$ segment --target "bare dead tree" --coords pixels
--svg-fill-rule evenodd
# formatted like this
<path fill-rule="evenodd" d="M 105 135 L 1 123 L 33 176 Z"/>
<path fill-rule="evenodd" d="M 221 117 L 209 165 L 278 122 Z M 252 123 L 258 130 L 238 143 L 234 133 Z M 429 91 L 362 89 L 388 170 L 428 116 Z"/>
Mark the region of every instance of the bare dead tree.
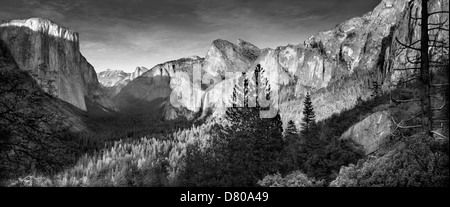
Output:
<path fill-rule="evenodd" d="M 419 82 L 421 86 L 418 97 L 406 100 L 399 100 L 391 97 L 392 101 L 400 103 L 413 102 L 419 102 L 421 107 L 421 112 L 413 117 L 421 116 L 421 121 L 420 125 L 407 126 L 403 125 L 405 120 L 399 121 L 398 123 L 394 121 L 399 129 L 423 128 L 428 136 L 433 137 L 434 134 L 444 138 L 448 138 L 434 130 L 434 123 L 438 121 L 440 122 L 444 121 L 448 123 L 448 117 L 440 120 L 436 120 L 436 114 L 444 109 L 447 100 L 436 100 L 442 96 L 436 95 L 443 91 L 448 90 L 448 82 L 442 82 L 436 83 L 437 79 L 433 77 L 437 69 L 444 70 L 447 75 L 449 66 L 448 59 L 449 44 L 448 39 L 448 17 L 449 11 L 429 11 L 429 0 L 421 0 L 421 7 L 420 18 L 417 11 L 413 12 L 413 1 L 410 2 L 409 19 L 409 39 L 408 43 L 402 42 L 396 36 L 396 41 L 401 47 L 396 55 L 398 55 L 405 50 L 409 50 L 416 54 L 411 57 L 406 54 L 407 65 L 413 65 L 407 67 L 393 69 L 396 71 L 406 72 L 408 74 L 398 81 L 397 86 L 404 85 L 414 82 Z M 420 40 L 413 40 L 412 37 L 415 29 L 414 24 L 420 25 Z M 429 17 L 436 17 L 433 19 L 438 19 L 438 22 L 429 22 Z M 444 103 L 439 103 L 440 107 L 433 108 L 439 101 Z"/>

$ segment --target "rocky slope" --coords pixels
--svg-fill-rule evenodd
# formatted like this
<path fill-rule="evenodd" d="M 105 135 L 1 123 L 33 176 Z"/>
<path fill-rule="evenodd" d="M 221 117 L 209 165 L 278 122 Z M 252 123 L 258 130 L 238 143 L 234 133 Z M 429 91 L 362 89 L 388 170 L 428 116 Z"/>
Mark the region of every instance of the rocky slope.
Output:
<path fill-rule="evenodd" d="M 133 80 L 124 87 L 113 99 L 114 102 L 120 111 L 128 113 L 147 113 L 154 112 L 159 114 L 164 112 L 166 106 L 170 101 L 170 96 L 174 90 L 174 94 L 180 91 L 185 91 L 185 94 L 180 94 L 179 97 L 183 100 L 183 104 L 194 111 L 195 105 L 191 95 L 192 87 L 191 81 L 193 78 L 193 71 L 200 71 L 203 59 L 198 57 L 192 57 L 171 61 L 157 65 Z"/>
<path fill-rule="evenodd" d="M 250 43 L 239 39 L 236 44 L 223 40 L 218 39 L 212 42 L 211 46 L 206 55 L 204 65 L 202 69 L 204 70 L 207 77 L 203 77 L 206 79 L 211 79 L 215 81 L 215 82 L 219 82 L 225 78 L 227 72 L 242 72 L 247 70 L 260 54 L 260 49 Z"/>
<path fill-rule="evenodd" d="M 255 63 L 276 72 L 274 76 L 269 77 L 272 83 L 279 86 L 279 96 L 280 110 L 284 124 L 289 120 L 294 120 L 298 125 L 301 120 L 304 94 L 308 91 L 312 91 L 312 99 L 318 121 L 324 119 L 345 109 L 354 107 L 358 99 L 364 100 L 368 98 L 374 81 L 382 85 L 383 90 L 390 90 L 392 84 L 405 75 L 394 70 L 394 68 L 403 68 L 412 66 L 405 59 L 405 54 L 414 55 L 413 52 L 400 49 L 395 37 L 402 41 L 406 42 L 411 39 L 419 39 L 420 35 L 419 27 L 417 24 L 410 26 L 414 32 L 408 31 L 410 11 L 420 12 L 420 2 L 403 0 L 397 1 L 386 1 L 381 2 L 374 10 L 360 17 L 354 18 L 339 24 L 332 30 L 321 32 L 305 41 L 303 45 L 290 45 L 264 51 Z M 343 137 L 350 138 L 363 145 L 367 154 L 375 151 L 390 133 L 391 125 L 389 118 L 389 112 L 381 111 L 368 116 L 366 119 L 352 127 Z M 432 1 L 430 11 L 448 10 L 448 2 Z M 435 15 L 429 18 L 430 23 L 436 23 L 444 17 Z M 442 35 L 438 39 L 448 39 L 448 34 Z M 381 125 L 373 125 L 380 122 Z"/>
<path fill-rule="evenodd" d="M 201 71 L 203 91 L 191 92 L 189 82 L 183 83 L 182 91 L 196 95 L 196 100 L 200 99 L 203 112 L 212 108 L 215 116 L 220 116 L 225 106 L 229 105 L 232 89 L 241 72 L 247 72 L 247 76 L 251 76 L 254 67 L 259 63 L 266 72 L 262 75 L 268 79 L 274 93 L 277 97 L 282 117 L 285 122 L 290 119 L 297 121 L 301 120 L 302 100 L 306 91 L 311 91 L 313 95 L 313 102 L 316 108 L 318 120 L 325 118 L 346 108 L 351 108 L 359 97 L 365 99 L 370 92 L 367 79 L 371 79 L 374 73 L 380 66 L 378 60 L 382 51 L 382 42 L 391 35 L 391 27 L 397 23 L 406 7 L 406 1 L 397 1 L 393 3 L 383 2 L 371 12 L 361 17 L 354 18 L 340 24 L 331 30 L 320 33 L 308 39 L 304 44 L 279 47 L 275 49 L 260 49 L 250 43 L 240 40 L 235 44 L 222 40 L 215 40 L 211 45 L 202 64 Z M 187 108 L 197 108 L 189 105 L 192 101 L 180 102 Z M 165 118 L 176 117 L 173 113 L 168 113 L 172 115 Z M 126 90 L 133 91 L 133 87 L 128 87 Z M 151 73 L 156 74 L 155 70 L 151 69 Z"/>
<path fill-rule="evenodd" d="M 267 71 L 261 76 L 268 79 L 279 108 L 284 124 L 289 120 L 293 120 L 298 124 L 301 119 L 303 98 L 307 91 L 311 92 L 314 106 L 316 110 L 317 119 L 321 120 L 328 117 L 332 114 L 354 106 L 358 98 L 365 99 L 369 96 L 372 82 L 376 80 L 381 80 L 387 73 L 383 68 L 383 62 L 382 58 L 386 49 L 386 44 L 392 44 L 393 27 L 404 18 L 404 13 L 407 9 L 407 0 L 391 2 L 383 1 L 371 12 L 361 17 L 354 18 L 339 24 L 334 28 L 328 31 L 321 32 L 305 41 L 304 44 L 283 46 L 273 49 L 264 49 L 250 67 L 248 73 L 252 72 L 258 63 Z M 205 94 L 205 99 L 210 99 L 226 97 L 230 99 L 231 91 L 216 93 L 217 89 Z M 217 101 L 204 101 L 208 103 Z"/>
<path fill-rule="evenodd" d="M 105 71 L 103 71 L 97 74 L 99 82 L 103 87 L 113 87 L 119 85 L 126 85 L 130 80 L 130 73 L 127 73 L 121 70 L 114 70 L 108 69 Z"/>
<path fill-rule="evenodd" d="M 149 70 L 148 69 L 144 67 L 137 67 L 134 72 L 130 73 L 127 73 L 121 70 L 114 70 L 108 69 L 97 74 L 100 85 L 105 89 L 107 94 L 108 94 L 108 97 L 112 97 L 118 94 L 123 87 L 124 87 L 131 81 L 137 77 L 138 77 Z"/>
<path fill-rule="evenodd" d="M 30 18 L 32 19 L 4 21 L 0 21 L 0 40 L 5 47 L 11 54 L 20 69 L 28 71 L 44 91 L 69 103 L 83 110 L 88 110 L 88 106 L 87 102 L 95 103 L 92 110 L 103 110 L 103 106 L 111 106 L 110 102 L 102 93 L 94 68 L 87 61 L 80 52 L 79 41 L 79 35 L 75 32 L 60 26 L 48 20 L 37 18 Z"/>
<path fill-rule="evenodd" d="M 391 83 L 403 76 L 392 69 L 407 65 L 404 56 L 392 55 L 402 52 L 394 37 L 404 41 L 419 36 L 417 21 L 412 33 L 408 28 L 410 11 L 419 12 L 421 7 L 418 1 L 397 0 L 399 1 L 383 0 L 374 10 L 360 17 L 350 19 L 339 24 L 331 30 L 320 32 L 306 40 L 303 44 L 282 46 L 274 49 L 267 48 L 262 50 L 247 42 L 239 40 L 237 45 L 220 39 L 213 42 L 204 60 L 193 63 L 188 61 L 189 69 L 180 73 L 181 80 L 173 77 L 178 68 L 169 62 L 156 67 L 144 74 L 145 78 L 133 80 L 115 98 L 122 106 L 143 100 L 152 101 L 160 98 L 159 104 L 164 105 L 164 118 L 171 119 L 200 111 L 205 114 L 212 109 L 214 116 L 221 116 L 230 102 L 233 87 L 242 72 L 246 72 L 246 76 L 250 78 L 256 65 L 260 64 L 265 72 L 261 75 L 270 82 L 273 98 L 285 124 L 291 119 L 299 126 L 302 115 L 303 98 L 307 91 L 311 92 L 317 120 L 322 120 L 334 114 L 355 106 L 357 100 L 366 100 L 370 95 L 374 80 L 382 86 L 383 90 L 388 90 Z M 382 127 L 370 126 L 364 123 L 373 121 L 379 114 L 375 113 L 358 125 L 353 126 L 345 136 L 366 146 L 366 152 L 375 151 L 377 145 L 371 144 L 380 142 L 387 136 L 379 136 L 375 134 L 389 134 L 390 127 L 387 120 Z M 430 10 L 440 10 L 448 8 L 448 2 L 433 1 L 430 6 Z M 201 90 L 198 90 L 199 81 L 192 81 L 192 73 L 201 74 Z M 362 128 L 375 128 L 363 136 L 353 130 Z M 437 22 L 442 16 L 436 15 L 429 18 L 431 23 Z M 448 39 L 448 34 L 438 38 Z M 170 73 L 171 68 L 174 72 Z"/>
<path fill-rule="evenodd" d="M 163 114 L 160 114 L 166 119 L 173 119 L 181 116 L 183 117 L 192 118 L 194 114 L 204 109 L 219 105 L 230 99 L 225 95 L 232 87 L 223 88 L 225 78 L 231 73 L 239 74 L 244 71 L 248 70 L 259 55 L 261 50 L 255 46 L 243 40 L 238 40 L 236 44 L 223 40 L 214 40 L 204 59 L 196 56 L 167 62 L 154 67 L 139 77 L 132 81 L 117 94 L 113 99 L 119 110 L 131 112 L 132 111 L 136 112 L 143 111 L 148 112 L 160 108 Z M 216 107 L 213 111 L 220 111 Z"/>
<path fill-rule="evenodd" d="M 140 76 L 149 70 L 148 68 L 144 67 L 136 67 L 135 71 L 130 74 L 130 80 L 132 80 Z"/>

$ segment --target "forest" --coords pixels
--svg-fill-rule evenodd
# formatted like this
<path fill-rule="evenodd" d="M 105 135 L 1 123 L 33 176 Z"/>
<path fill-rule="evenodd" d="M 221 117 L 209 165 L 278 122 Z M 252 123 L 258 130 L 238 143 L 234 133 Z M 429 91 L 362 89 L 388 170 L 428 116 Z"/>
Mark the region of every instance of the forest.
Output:
<path fill-rule="evenodd" d="M 404 104 L 392 103 L 391 96 L 410 98 L 415 95 L 413 87 L 400 88 L 388 94 L 373 89 L 373 96 L 365 101 L 359 100 L 355 107 L 317 122 L 309 93 L 305 94 L 302 121 L 299 130 L 291 120 L 283 130 L 280 114 L 270 118 L 260 118 L 260 112 L 265 107 L 260 107 L 256 98 L 256 107 L 249 107 L 249 94 L 262 96 L 271 93 L 263 88 L 271 87 L 264 83 L 262 90 L 258 83 L 244 80 L 241 85 L 236 85 L 233 101 L 244 101 L 227 109 L 224 119 L 202 120 L 193 121 L 181 120 L 171 121 L 153 120 L 146 116 L 132 116 L 120 115 L 91 118 L 96 130 L 90 133 L 80 134 L 63 133 L 63 129 L 56 131 L 63 139 L 58 139 L 59 146 L 64 148 L 51 154 L 40 151 L 11 160 L 2 159 L 2 163 L 21 163 L 21 167 L 8 164 L 1 165 L 10 169 L 2 169 L 2 185 L 11 186 L 126 186 L 145 187 L 182 186 L 271 186 L 297 187 L 354 186 L 444 186 L 448 184 L 448 142 L 425 139 L 421 129 L 399 129 L 389 137 L 389 141 L 376 153 L 366 156 L 360 146 L 353 141 L 340 139 L 341 134 L 358 120 L 354 119 L 377 111 L 380 107 L 388 107 L 399 111 L 393 118 L 398 119 L 405 115 L 400 110 Z M 51 136 L 32 139 L 38 143 Z M 24 116 L 25 121 L 18 120 L 22 123 L 33 122 L 25 119 L 32 116 Z M 30 171 L 23 163 L 33 166 Z M 18 131 L 11 128 L 9 133 Z"/>

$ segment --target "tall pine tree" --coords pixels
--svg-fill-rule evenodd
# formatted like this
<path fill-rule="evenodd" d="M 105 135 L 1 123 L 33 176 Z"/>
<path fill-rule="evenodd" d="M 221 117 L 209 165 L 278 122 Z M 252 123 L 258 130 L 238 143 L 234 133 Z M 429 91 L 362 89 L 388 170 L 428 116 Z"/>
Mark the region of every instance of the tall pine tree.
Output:
<path fill-rule="evenodd" d="M 301 125 L 302 129 L 301 134 L 303 137 L 310 137 L 316 129 L 315 115 L 314 110 L 309 92 L 308 92 L 306 96 L 304 101 L 303 116 Z"/>
<path fill-rule="evenodd" d="M 297 160 L 299 165 L 305 168 L 305 163 L 314 155 L 319 154 L 318 152 L 322 145 L 319 138 L 318 128 L 315 119 L 315 114 L 310 95 L 311 94 L 307 93 L 304 101 L 303 116 L 301 126 L 299 148 L 297 155 Z"/>
<path fill-rule="evenodd" d="M 287 171 L 291 171 L 295 169 L 296 168 L 294 167 L 298 165 L 297 156 L 297 152 L 299 144 L 299 133 L 295 124 L 291 119 L 288 123 L 286 128 L 284 132 L 285 150 L 285 155 L 286 155 L 283 159 L 283 164 Z"/>
<path fill-rule="evenodd" d="M 243 73 L 243 78 L 238 79 L 243 82 L 237 85 L 234 90 L 233 97 L 233 106 L 239 106 L 228 108 L 226 112 L 226 123 L 216 129 L 217 135 L 214 140 L 216 161 L 216 168 L 218 176 L 215 178 L 219 186 L 249 186 L 256 185 L 256 182 L 269 174 L 279 171 L 279 159 L 284 147 L 282 132 L 283 132 L 281 118 L 279 114 L 272 118 L 260 118 L 260 112 L 261 108 L 258 107 L 257 94 L 256 90 L 260 89 L 260 80 L 247 79 Z M 255 75 L 258 79 L 262 76 L 258 73 L 262 71 L 259 64 L 255 71 Z M 238 97 L 241 93 L 245 97 Z"/>

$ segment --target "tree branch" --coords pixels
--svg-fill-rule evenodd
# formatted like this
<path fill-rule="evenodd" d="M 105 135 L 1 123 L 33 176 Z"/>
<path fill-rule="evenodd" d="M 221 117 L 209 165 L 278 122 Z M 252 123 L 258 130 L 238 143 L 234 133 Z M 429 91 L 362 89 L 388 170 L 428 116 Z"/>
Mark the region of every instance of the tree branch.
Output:
<path fill-rule="evenodd" d="M 422 100 L 420 99 L 416 99 L 402 100 L 398 100 L 394 98 L 392 98 L 393 101 L 398 103 L 402 103 L 417 102 Z"/>
<path fill-rule="evenodd" d="M 406 48 L 411 49 L 418 51 L 420 51 L 420 48 L 415 48 L 411 46 L 407 45 L 403 43 L 398 40 L 398 37 L 395 38 L 397 42 L 401 45 Z"/>
<path fill-rule="evenodd" d="M 428 13 L 428 17 L 432 16 L 430 15 L 443 14 L 449 14 L 449 11 L 438 11 L 436 12 Z"/>
<path fill-rule="evenodd" d="M 429 28 L 428 31 L 439 30 L 445 31 L 449 31 L 450 30 L 442 27 L 432 27 L 434 28 Z"/>
<path fill-rule="evenodd" d="M 408 126 L 404 126 L 400 125 L 402 121 L 400 123 L 396 123 L 393 117 L 391 118 L 393 122 L 397 127 L 397 128 L 406 129 L 419 128 L 423 127 L 422 125 Z"/>
<path fill-rule="evenodd" d="M 432 84 L 429 86 L 434 87 L 438 87 L 449 86 L 449 83 L 444 83 L 442 84 Z"/>
<path fill-rule="evenodd" d="M 443 138 L 443 139 L 447 139 L 449 138 L 435 131 L 431 131 L 431 133 L 435 134 Z"/>
<path fill-rule="evenodd" d="M 441 110 L 445 107 L 446 103 L 445 101 L 442 106 L 438 108 L 433 108 L 430 110 L 436 111 L 437 110 Z"/>
<path fill-rule="evenodd" d="M 411 68 L 407 68 L 395 69 L 394 70 L 398 71 L 413 70 L 419 70 L 422 68 L 418 67 L 409 67 Z"/>

